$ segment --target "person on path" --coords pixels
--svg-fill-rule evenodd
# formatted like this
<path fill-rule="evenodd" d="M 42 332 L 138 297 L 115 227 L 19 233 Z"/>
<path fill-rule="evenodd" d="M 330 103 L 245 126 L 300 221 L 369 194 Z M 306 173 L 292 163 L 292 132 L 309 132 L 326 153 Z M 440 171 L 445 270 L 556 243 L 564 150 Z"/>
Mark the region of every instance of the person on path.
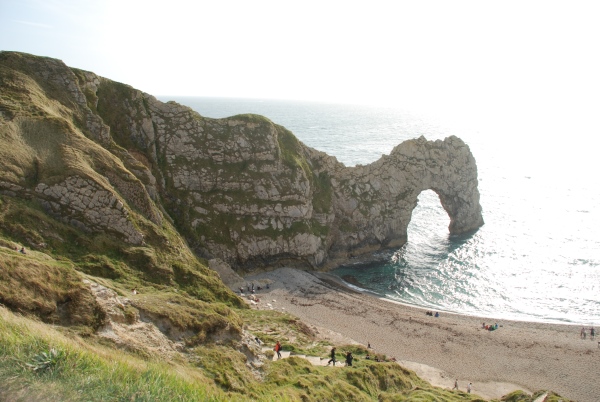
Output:
<path fill-rule="evenodd" d="M 331 350 L 331 358 L 328 362 L 327 364 L 329 367 L 329 364 L 333 362 L 333 366 L 335 366 L 336 361 L 335 357 L 335 353 L 336 349 L 334 346 Z"/>
<path fill-rule="evenodd" d="M 454 390 L 454 389 L 458 390 L 458 379 L 456 379 L 454 385 L 455 386 L 451 389 Z"/>
<path fill-rule="evenodd" d="M 590 336 L 591 340 L 593 340 L 595 336 L 595 331 L 594 327 L 591 327 L 590 330 Z"/>
<path fill-rule="evenodd" d="M 471 393 L 472 387 L 472 383 L 469 383 L 467 388 L 467 392 L 470 393 Z"/>
<path fill-rule="evenodd" d="M 347 352 L 346 357 L 346 366 L 352 366 L 353 357 L 351 352 Z"/>
<path fill-rule="evenodd" d="M 276 351 L 278 359 L 282 358 L 281 357 L 280 349 L 281 351 L 281 345 L 279 341 L 277 341 L 274 349 Z"/>

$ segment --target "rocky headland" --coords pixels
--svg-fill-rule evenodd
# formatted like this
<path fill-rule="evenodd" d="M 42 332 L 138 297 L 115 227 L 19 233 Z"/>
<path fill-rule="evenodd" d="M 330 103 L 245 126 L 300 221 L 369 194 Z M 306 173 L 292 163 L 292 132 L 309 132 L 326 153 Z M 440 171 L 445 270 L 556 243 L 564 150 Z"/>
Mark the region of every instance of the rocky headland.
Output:
<path fill-rule="evenodd" d="M 262 116 L 240 115 L 222 119 L 205 118 L 187 107 L 173 102 L 163 103 L 150 95 L 91 73 L 68 67 L 59 60 L 3 51 L 0 55 L 1 78 L 0 128 L 4 144 L 0 152 L 0 192 L 5 195 L 25 198 L 39 203 L 49 215 L 88 233 L 108 233 L 131 245 L 143 246 L 146 234 L 143 225 L 160 225 L 164 218 L 172 222 L 198 256 L 224 260 L 237 270 L 246 272 L 286 265 L 314 269 L 331 267 L 355 256 L 365 255 L 384 248 L 399 247 L 406 241 L 408 225 L 420 191 L 431 189 L 437 193 L 450 218 L 449 232 L 455 234 L 475 230 L 483 224 L 479 199 L 476 162 L 467 145 L 457 137 L 449 137 L 442 141 L 428 141 L 423 137 L 401 143 L 388 155 L 367 166 L 346 167 L 334 158 L 304 145 L 288 130 Z"/>

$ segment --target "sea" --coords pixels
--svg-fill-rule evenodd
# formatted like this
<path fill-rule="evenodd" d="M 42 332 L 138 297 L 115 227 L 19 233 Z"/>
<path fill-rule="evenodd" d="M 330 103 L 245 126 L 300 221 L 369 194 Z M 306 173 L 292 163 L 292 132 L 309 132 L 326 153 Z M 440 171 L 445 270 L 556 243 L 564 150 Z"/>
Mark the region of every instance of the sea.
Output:
<path fill-rule="evenodd" d="M 286 100 L 162 96 L 161 101 L 172 100 L 190 107 L 204 117 L 219 118 L 248 113 L 260 114 L 290 130 L 306 145 L 334 156 L 347 166 L 370 163 L 389 153 L 393 147 L 406 140 L 423 136 L 430 141 L 456 135 L 467 143 L 477 162 L 480 197 L 485 225 L 472 234 L 452 237 L 448 232 L 449 218 L 432 190 L 421 192 L 408 229 L 408 242 L 400 248 L 382 253 L 380 262 L 368 264 L 349 264 L 331 271 L 353 286 L 372 292 L 386 299 L 431 310 L 502 319 L 592 326 L 600 324 L 600 185 L 593 146 L 581 130 L 568 131 L 568 126 L 539 119 L 484 118 L 466 113 L 459 117 L 404 109 L 395 107 Z"/>

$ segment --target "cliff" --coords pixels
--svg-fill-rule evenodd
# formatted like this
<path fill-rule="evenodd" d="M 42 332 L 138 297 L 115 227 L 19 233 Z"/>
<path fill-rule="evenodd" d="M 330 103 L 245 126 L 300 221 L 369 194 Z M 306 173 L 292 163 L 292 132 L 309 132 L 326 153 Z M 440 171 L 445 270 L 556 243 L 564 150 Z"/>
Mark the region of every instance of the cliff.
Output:
<path fill-rule="evenodd" d="M 483 225 L 477 185 L 477 165 L 467 145 L 456 136 L 440 141 L 428 141 L 423 137 L 400 144 L 390 154 L 367 166 L 347 167 L 328 155 L 303 145 L 290 131 L 258 115 L 241 115 L 223 119 L 204 118 L 189 108 L 173 102 L 162 103 L 150 95 L 87 72 L 67 67 L 62 61 L 11 52 L 1 52 L 0 57 L 0 194 L 36 203 L 54 219 L 96 237 L 109 235 L 131 246 L 143 248 L 159 227 L 172 223 L 199 257 L 224 259 L 239 271 L 283 265 L 315 268 L 331 266 L 352 257 L 388 247 L 400 247 L 407 239 L 406 231 L 420 191 L 430 189 L 436 192 L 451 221 L 449 231 L 454 234 L 471 231 Z"/>

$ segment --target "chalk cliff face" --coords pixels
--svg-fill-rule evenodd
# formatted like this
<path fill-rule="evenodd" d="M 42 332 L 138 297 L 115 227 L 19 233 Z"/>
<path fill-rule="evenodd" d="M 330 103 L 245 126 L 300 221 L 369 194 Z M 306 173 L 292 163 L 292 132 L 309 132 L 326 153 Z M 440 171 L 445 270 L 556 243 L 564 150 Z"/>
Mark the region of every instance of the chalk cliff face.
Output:
<path fill-rule="evenodd" d="M 91 233 L 108 233 L 134 245 L 143 245 L 149 227 L 163 224 L 165 219 L 172 221 L 199 256 L 220 258 L 243 270 L 283 265 L 314 267 L 331 266 L 350 257 L 389 247 L 398 247 L 406 241 L 406 231 L 420 191 L 431 189 L 437 193 L 451 220 L 449 231 L 456 234 L 475 230 L 483 224 L 480 205 L 475 161 L 467 145 L 456 136 L 440 141 L 428 141 L 423 137 L 400 144 L 390 154 L 367 166 L 346 167 L 334 158 L 301 144 L 291 132 L 261 116 L 243 115 L 222 119 L 205 118 L 188 108 L 173 102 L 164 103 L 147 94 L 88 72 L 69 68 L 62 61 L 3 51 L 0 55 L 0 193 L 34 200 L 57 219 Z"/>

